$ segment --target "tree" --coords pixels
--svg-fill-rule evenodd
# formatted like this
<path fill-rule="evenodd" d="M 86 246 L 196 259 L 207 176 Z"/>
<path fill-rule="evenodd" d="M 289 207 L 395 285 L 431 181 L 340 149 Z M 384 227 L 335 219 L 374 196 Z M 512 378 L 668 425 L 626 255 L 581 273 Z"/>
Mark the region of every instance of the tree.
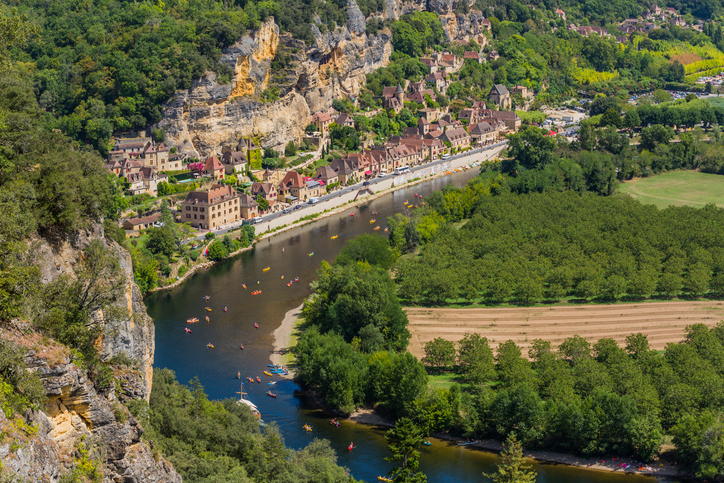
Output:
<path fill-rule="evenodd" d="M 0 11 L 0 31 L 2 34 L 0 37 L 0 70 L 5 70 L 10 62 L 10 49 L 14 47 L 19 47 L 30 37 L 38 34 L 40 29 L 28 21 L 28 16 L 24 13 L 19 15 L 17 8 L 11 8 L 13 9 Z"/>
<path fill-rule="evenodd" d="M 293 141 L 289 141 L 286 146 L 285 149 L 285 156 L 287 157 L 291 157 L 296 155 L 297 153 L 297 148 L 294 142 Z"/>
<path fill-rule="evenodd" d="M 498 464 L 497 472 L 492 474 L 484 474 L 485 477 L 492 479 L 494 483 L 535 483 L 537 476 L 537 472 L 525 464 L 525 458 L 523 457 L 521 444 L 517 440 L 514 433 L 510 433 L 507 438 L 503 446 L 503 450 L 500 455 L 501 460 Z"/>
<path fill-rule="evenodd" d="M 461 370 L 472 381 L 479 384 L 492 380 L 495 374 L 495 366 L 493 354 L 487 339 L 475 333 L 471 334 L 464 334 L 463 339 L 459 341 L 459 362 Z"/>
<path fill-rule="evenodd" d="M 653 151 L 657 145 L 669 142 L 675 135 L 674 130 L 668 127 L 658 124 L 650 127 L 646 127 L 641 130 L 641 147 L 650 151 Z"/>
<path fill-rule="evenodd" d="M 216 261 L 221 260 L 227 257 L 229 252 L 227 247 L 223 242 L 216 240 L 209 246 L 207 255 L 210 260 Z"/>
<path fill-rule="evenodd" d="M 223 180 L 224 184 L 229 185 L 235 185 L 238 183 L 238 179 L 233 175 L 227 175 Z"/>
<path fill-rule="evenodd" d="M 336 259 L 335 263 L 341 265 L 346 265 L 362 261 L 386 269 L 391 268 L 400 253 L 396 250 L 391 248 L 387 240 L 382 236 L 370 234 L 364 234 L 354 238 L 343 247 Z"/>
<path fill-rule="evenodd" d="M 258 194 L 256 200 L 257 204 L 260 211 L 265 211 L 269 209 L 270 205 L 268 200 L 261 194 Z"/>
<path fill-rule="evenodd" d="M 655 101 L 659 104 L 670 101 L 672 97 L 670 93 L 662 89 L 655 89 L 652 95 Z"/>
<path fill-rule="evenodd" d="M 453 342 L 439 337 L 425 344 L 424 348 L 425 356 L 422 361 L 425 365 L 435 367 L 440 369 L 454 365 L 456 352 Z"/>
<path fill-rule="evenodd" d="M 421 431 L 413 421 L 408 418 L 402 418 L 397 421 L 394 428 L 389 429 L 385 437 L 388 444 L 388 448 L 392 455 L 384 459 L 389 462 L 399 463 L 399 466 L 389 472 L 395 483 L 427 483 L 427 478 L 422 472 L 416 472 L 419 466 L 419 453 L 418 449 L 424 441 Z"/>
<path fill-rule="evenodd" d="M 318 131 L 318 129 L 316 125 L 312 123 L 310 123 L 305 127 L 305 131 L 307 134 L 311 134 Z"/>
<path fill-rule="evenodd" d="M 515 173 L 519 171 L 519 167 L 523 169 L 539 169 L 544 167 L 551 163 L 556 145 L 556 141 L 551 137 L 547 135 L 547 131 L 534 126 L 527 126 L 524 130 L 509 136 L 509 145 L 508 152 L 511 159 L 503 163 L 502 170 L 507 173 Z"/>
<path fill-rule="evenodd" d="M 641 125 L 641 122 L 638 113 L 634 110 L 626 112 L 623 121 L 623 127 L 630 129 L 632 129 Z"/>
<path fill-rule="evenodd" d="M 506 342 L 499 344 L 496 358 L 497 362 L 496 367 L 499 381 L 506 387 L 511 387 L 521 383 L 533 380 L 533 374 L 530 366 L 530 362 L 522 357 L 522 353 L 519 347 L 511 339 Z"/>
<path fill-rule="evenodd" d="M 620 114 L 618 110 L 614 108 L 609 108 L 602 116 L 599 125 L 603 127 L 608 126 L 613 126 L 617 128 L 620 128 L 622 124 L 622 120 Z"/>
<path fill-rule="evenodd" d="M 175 240 L 169 230 L 165 230 L 165 226 L 160 228 L 151 228 L 148 233 L 148 238 L 146 242 L 146 247 L 152 254 L 162 254 L 168 257 L 172 255 L 175 249 Z"/>

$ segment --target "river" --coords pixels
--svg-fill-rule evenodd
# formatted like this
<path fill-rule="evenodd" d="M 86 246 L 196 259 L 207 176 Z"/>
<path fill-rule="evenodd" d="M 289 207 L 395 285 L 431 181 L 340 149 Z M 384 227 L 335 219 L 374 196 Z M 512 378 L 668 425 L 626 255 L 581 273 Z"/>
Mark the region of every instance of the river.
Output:
<path fill-rule="evenodd" d="M 237 398 L 240 387 L 236 375 L 239 370 L 243 378 L 262 376 L 262 384 L 245 384 L 246 397 L 258 406 L 265 422 L 276 422 L 282 430 L 287 446 L 300 449 L 317 437 L 329 439 L 338 453 L 340 464 L 349 468 L 355 478 L 373 482 L 393 466 L 383 460 L 388 454 L 383 429 L 345 421 L 337 429 L 328 424 L 331 416 L 316 408 L 311 402 L 295 394 L 300 388 L 291 381 L 279 379 L 274 388 L 276 400 L 266 396 L 268 376 L 262 375 L 268 364 L 273 342 L 273 333 L 289 310 L 299 306 L 310 293 L 309 284 L 314 278 L 322 260 L 332 261 L 346 242 L 359 234 L 371 233 L 378 224 L 384 230 L 386 217 L 405 211 L 404 201 L 416 202 L 415 192 L 425 196 L 448 185 L 463 186 L 479 171 L 474 169 L 432 180 L 394 192 L 336 215 L 287 231 L 258 243 L 254 249 L 195 274 L 177 288 L 150 294 L 145 300 L 148 312 L 156 324 L 155 366 L 174 370 L 180 382 L 185 383 L 197 376 L 211 399 Z M 491 453 L 458 446 L 452 443 L 433 439 L 433 446 L 421 448 L 420 470 L 427 473 L 429 483 L 476 482 L 484 481 L 481 473 L 494 471 L 497 456 Z M 535 464 L 539 483 L 651 483 L 675 480 L 607 473 L 551 464 Z M 310 434 L 301 428 L 306 423 L 312 424 L 314 431 Z M 196 316 L 201 322 L 189 325 L 185 320 Z M 351 453 L 346 450 L 351 441 L 356 447 Z M 261 295 L 251 296 L 251 290 L 262 290 Z M 297 276 L 300 282 L 286 285 Z M 184 331 L 185 327 L 191 327 L 191 335 Z M 207 303 L 202 299 L 205 295 L 211 296 Z M 208 314 L 210 323 L 203 321 Z M 210 342 L 215 348 L 206 348 Z"/>

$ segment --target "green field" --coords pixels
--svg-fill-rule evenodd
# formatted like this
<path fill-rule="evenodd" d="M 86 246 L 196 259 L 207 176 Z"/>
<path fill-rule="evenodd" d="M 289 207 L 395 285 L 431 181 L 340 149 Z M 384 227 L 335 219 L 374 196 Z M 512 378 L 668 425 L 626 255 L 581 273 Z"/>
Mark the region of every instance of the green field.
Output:
<path fill-rule="evenodd" d="M 681 206 L 686 205 L 700 207 L 712 203 L 724 208 L 724 176 L 693 171 L 674 171 L 647 178 L 637 179 L 620 184 L 618 188 L 619 193 L 631 196 L 646 204 L 653 204 L 660 208 L 665 208 L 671 205 Z"/>

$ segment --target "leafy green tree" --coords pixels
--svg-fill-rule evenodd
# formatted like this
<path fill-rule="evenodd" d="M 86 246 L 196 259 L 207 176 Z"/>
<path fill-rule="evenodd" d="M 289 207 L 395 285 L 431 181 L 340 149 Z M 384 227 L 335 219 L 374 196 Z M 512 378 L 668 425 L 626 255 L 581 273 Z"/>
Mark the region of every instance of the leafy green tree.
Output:
<path fill-rule="evenodd" d="M 706 479 L 719 477 L 724 474 L 724 425 L 721 414 L 714 414 L 710 412 L 705 412 L 699 415 L 684 414 L 678 424 L 671 429 L 673 436 L 673 442 L 677 448 L 684 462 L 690 465 L 697 477 Z"/>
<path fill-rule="evenodd" d="M 533 380 L 533 375 L 529 361 L 523 358 L 520 348 L 511 339 L 498 346 L 496 358 L 497 365 L 496 368 L 499 381 L 506 387 L 511 387 L 521 383 L 528 382 Z"/>
<path fill-rule="evenodd" d="M 522 447 L 516 438 L 514 433 L 510 433 L 507 437 L 500 455 L 501 460 L 498 466 L 497 472 L 492 474 L 484 474 L 485 478 L 489 478 L 496 483 L 535 483 L 537 476 L 536 471 L 526 464 L 522 452 Z"/>
<path fill-rule="evenodd" d="M 146 247 L 152 254 L 162 254 L 169 257 L 175 252 L 175 241 L 171 233 L 164 227 L 158 228 L 151 228 L 148 232 L 148 237 L 146 241 Z"/>
<path fill-rule="evenodd" d="M 339 265 L 347 265 L 359 262 L 366 262 L 374 266 L 378 266 L 385 269 L 390 269 L 397 259 L 398 254 L 397 250 L 391 248 L 387 240 L 383 237 L 376 235 L 368 234 L 364 234 L 356 237 L 348 242 L 342 249 L 334 262 Z"/>
<path fill-rule="evenodd" d="M 469 334 L 467 332 L 459 342 L 459 354 L 458 358 L 461 371 L 472 381 L 476 383 L 484 383 L 492 380 L 495 374 L 495 360 L 487 339 L 475 333 Z"/>
<path fill-rule="evenodd" d="M 632 129 L 641 125 L 641 122 L 638 113 L 634 110 L 627 111 L 623 119 L 623 123 L 622 124 L 624 128 Z"/>
<path fill-rule="evenodd" d="M 556 141 L 552 138 L 546 135 L 546 131 L 534 126 L 528 126 L 524 129 L 508 137 L 509 142 L 508 153 L 511 159 L 507 160 L 503 163 L 502 170 L 507 173 L 516 173 L 521 171 L 521 169 L 539 169 L 544 167 L 551 163 L 554 149 L 556 148 Z"/>
<path fill-rule="evenodd" d="M 223 242 L 216 240 L 209 246 L 207 255 L 210 260 L 216 261 L 221 260 L 227 257 L 229 253 L 227 246 Z"/>
<path fill-rule="evenodd" d="M 400 465 L 396 468 L 389 472 L 395 483 L 426 483 L 427 479 L 425 475 L 420 472 L 416 472 L 419 466 L 419 448 L 424 441 L 420 428 L 417 427 L 413 421 L 407 418 L 402 418 L 397 421 L 394 428 L 389 429 L 385 437 L 388 444 L 388 448 L 392 454 L 386 460 Z"/>
<path fill-rule="evenodd" d="M 291 157 L 296 155 L 297 153 L 297 148 L 294 142 L 293 141 L 289 141 L 286 146 L 285 149 L 285 156 L 287 157 Z"/>
<path fill-rule="evenodd" d="M 619 111 L 613 108 L 609 108 L 602 116 L 599 125 L 603 127 L 608 126 L 613 126 L 617 128 L 621 127 L 623 122 L 622 121 Z"/>
<path fill-rule="evenodd" d="M 452 366 L 455 361 L 456 351 L 453 342 L 439 337 L 426 343 L 424 347 L 425 356 L 421 361 L 426 365 L 440 369 Z"/>

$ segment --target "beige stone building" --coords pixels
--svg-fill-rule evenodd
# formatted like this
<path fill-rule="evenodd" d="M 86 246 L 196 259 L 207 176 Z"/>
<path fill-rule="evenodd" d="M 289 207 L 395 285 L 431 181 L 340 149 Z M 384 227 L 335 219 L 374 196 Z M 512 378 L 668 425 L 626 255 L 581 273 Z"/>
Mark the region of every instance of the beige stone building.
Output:
<path fill-rule="evenodd" d="M 213 230 L 220 226 L 241 220 L 240 197 L 230 186 L 217 184 L 207 191 L 197 191 L 189 192 L 186 197 L 181 203 L 181 209 L 180 222 L 189 223 L 194 227 L 207 230 Z"/>

